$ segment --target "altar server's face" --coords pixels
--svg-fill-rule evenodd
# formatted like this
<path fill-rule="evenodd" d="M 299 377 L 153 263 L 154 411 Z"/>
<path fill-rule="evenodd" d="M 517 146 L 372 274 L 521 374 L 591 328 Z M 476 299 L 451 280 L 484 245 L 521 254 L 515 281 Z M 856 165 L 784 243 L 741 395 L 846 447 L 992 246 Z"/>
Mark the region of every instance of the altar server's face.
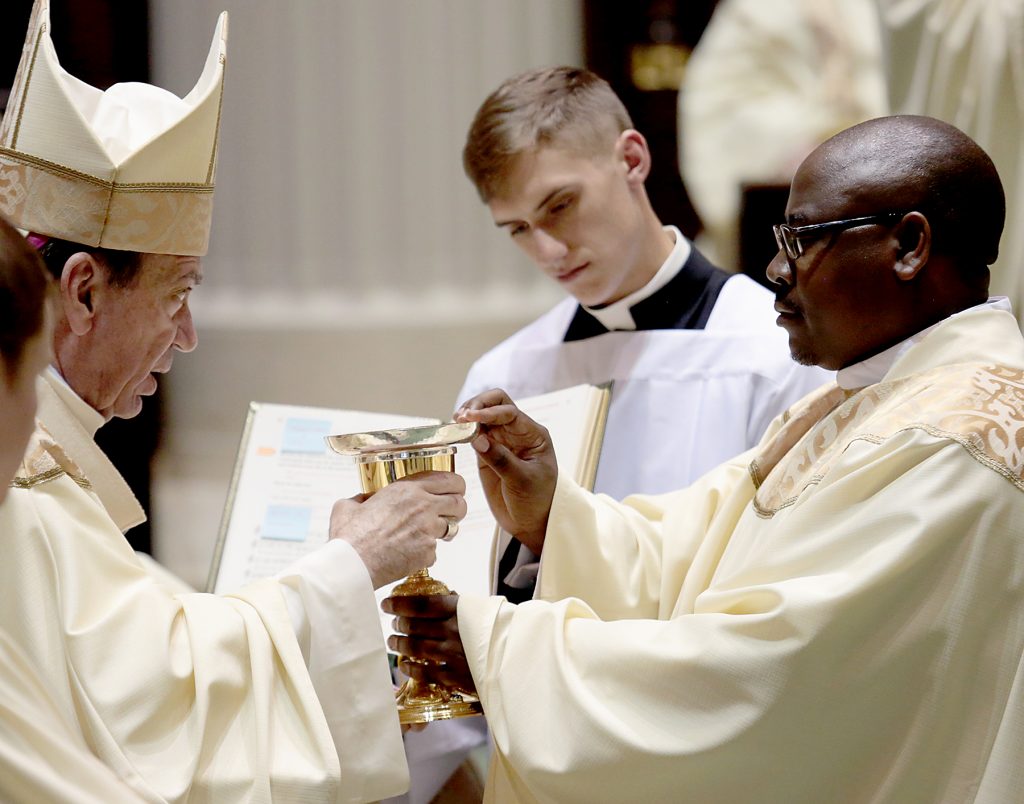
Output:
<path fill-rule="evenodd" d="M 14 476 L 34 427 L 37 404 L 36 379 L 49 363 L 51 355 L 51 313 L 47 310 L 40 330 L 24 344 L 19 364 L 9 368 L 0 356 L 0 419 L 3 423 L 3 437 L 0 441 L 0 503 L 6 498 L 10 479 Z"/>
<path fill-rule="evenodd" d="M 107 419 L 133 417 L 141 411 L 143 397 L 155 393 L 157 386 L 156 374 L 169 372 L 176 351 L 191 352 L 198 343 L 188 302 L 190 293 L 202 279 L 199 257 L 146 254 L 135 282 L 127 287 L 115 287 L 105 280 L 105 272 L 101 267 L 87 289 L 77 295 L 88 293 L 90 308 L 87 313 L 78 300 L 71 328 L 80 327 L 76 338 L 64 339 L 64 348 L 58 343 L 56 359 L 62 374 L 76 392 Z"/>
<path fill-rule="evenodd" d="M 650 165 L 646 142 L 636 131 L 625 131 L 604 154 L 583 155 L 558 146 L 541 146 L 516 157 L 500 191 L 487 202 L 494 220 L 544 273 L 586 306 L 612 303 L 640 288 L 650 277 L 640 264 L 645 255 L 644 182 Z"/>

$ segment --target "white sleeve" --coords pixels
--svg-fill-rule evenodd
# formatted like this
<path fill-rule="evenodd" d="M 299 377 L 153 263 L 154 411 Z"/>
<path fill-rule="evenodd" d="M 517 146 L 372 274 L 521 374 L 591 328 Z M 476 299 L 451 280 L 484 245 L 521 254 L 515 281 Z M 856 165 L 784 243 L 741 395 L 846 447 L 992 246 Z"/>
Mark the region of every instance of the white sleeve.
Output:
<path fill-rule="evenodd" d="M 337 538 L 299 560 L 277 576 L 315 689 L 340 758 L 342 786 L 347 796 L 357 793 L 348 784 L 356 781 L 365 799 L 380 799 L 408 786 L 408 772 L 394 697 L 394 692 L 370 575 L 353 547 Z"/>

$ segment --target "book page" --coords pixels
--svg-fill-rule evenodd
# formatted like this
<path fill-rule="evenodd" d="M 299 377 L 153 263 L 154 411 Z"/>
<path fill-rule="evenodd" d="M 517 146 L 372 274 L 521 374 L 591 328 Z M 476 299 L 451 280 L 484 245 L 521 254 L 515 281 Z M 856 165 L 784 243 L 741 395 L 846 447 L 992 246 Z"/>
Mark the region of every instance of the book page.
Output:
<path fill-rule="evenodd" d="M 447 585 L 452 591 L 461 593 L 488 594 L 488 570 L 494 532 L 496 525 L 489 509 L 479 476 L 475 452 L 469 444 L 458 444 L 454 470 L 463 477 L 466 483 L 467 516 L 459 523 L 459 532 L 451 542 L 438 541 L 436 562 L 430 569 L 430 574 Z M 382 600 L 387 594 L 377 595 Z"/>
<path fill-rule="evenodd" d="M 517 406 L 529 416 L 549 430 L 559 467 L 586 488 L 592 488 L 602 439 L 605 414 L 610 396 L 610 386 L 579 385 L 561 390 L 515 401 Z"/>
<path fill-rule="evenodd" d="M 252 581 L 279 573 L 297 559 L 323 545 L 327 539 L 331 509 L 336 499 L 354 496 L 362 491 L 354 459 L 332 452 L 323 440 L 326 435 L 370 431 L 438 423 L 433 419 L 375 412 L 347 411 L 252 402 L 240 449 L 207 588 L 218 594 L 241 588 Z M 484 594 L 488 591 L 488 568 L 495 525 L 484 496 L 472 447 L 457 444 L 456 471 L 467 480 L 467 516 L 460 524 L 457 542 L 438 542 L 437 561 L 431 571 L 454 590 Z M 382 632 L 390 635 L 390 616 L 381 612 Z M 376 591 L 378 602 L 387 597 L 395 583 Z"/>
<path fill-rule="evenodd" d="M 610 386 L 579 385 L 546 394 L 515 400 L 517 407 L 549 430 L 559 467 L 587 489 L 593 487 L 611 393 Z M 496 551 L 503 550 L 511 538 L 507 533 L 500 532 L 488 508 L 478 472 L 471 473 L 464 465 L 457 464 L 457 469 L 467 480 L 467 502 L 470 512 L 466 519 L 479 519 L 481 524 L 473 524 L 473 538 L 487 530 L 488 534 L 486 551 L 477 543 L 469 545 L 459 537 L 447 551 L 454 554 L 449 560 L 453 575 L 457 572 L 469 574 L 474 583 L 456 591 L 486 595 L 492 593 L 498 558 Z M 468 458 L 476 459 L 470 447 Z"/>

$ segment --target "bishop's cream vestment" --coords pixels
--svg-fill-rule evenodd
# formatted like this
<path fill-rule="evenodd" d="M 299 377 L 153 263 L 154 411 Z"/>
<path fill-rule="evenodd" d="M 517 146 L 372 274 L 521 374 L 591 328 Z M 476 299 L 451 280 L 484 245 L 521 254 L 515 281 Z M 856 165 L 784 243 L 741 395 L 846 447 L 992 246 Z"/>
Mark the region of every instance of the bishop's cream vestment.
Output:
<path fill-rule="evenodd" d="M 90 410 L 52 371 L 39 382 L 40 422 L 0 515 L 5 560 L 0 564 L 0 585 L 5 591 L 0 627 L 40 671 L 40 684 L 51 692 L 60 715 L 77 731 L 88 748 L 139 794 L 150 800 L 238 802 L 281 800 L 368 801 L 402 792 L 408 780 L 389 671 L 368 573 L 349 546 L 334 540 L 319 560 L 340 568 L 331 587 L 300 569 L 226 595 L 176 594 L 142 565 L 120 532 L 134 519 L 137 506 L 91 439 Z"/>
<path fill-rule="evenodd" d="M 115 776 L 112 771 L 90 753 L 78 731 L 62 715 L 48 690 L 40 683 L 38 670 L 28 662 L 22 651 L 0 630 L 0 802 L 46 802 L 73 801 L 82 804 L 140 804 L 143 800 Z"/>
<path fill-rule="evenodd" d="M 1011 313 L 981 306 L 943 321 L 899 357 L 881 381 L 857 391 L 825 386 L 778 420 L 758 447 L 719 467 L 682 492 L 613 502 L 559 478 L 543 553 L 537 599 L 514 607 L 500 598 L 459 598 L 459 628 L 497 748 L 487 798 L 498 801 L 593 802 L 1005 802 L 1019 800 L 1024 786 L 1024 408 L 1024 343 Z"/>

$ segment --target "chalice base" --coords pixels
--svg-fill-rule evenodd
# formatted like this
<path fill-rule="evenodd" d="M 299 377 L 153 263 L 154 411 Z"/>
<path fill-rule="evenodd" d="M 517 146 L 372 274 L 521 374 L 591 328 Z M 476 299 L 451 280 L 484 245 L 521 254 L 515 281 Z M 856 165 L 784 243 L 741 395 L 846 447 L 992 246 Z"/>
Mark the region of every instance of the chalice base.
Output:
<path fill-rule="evenodd" d="M 405 725 L 429 723 L 433 721 L 480 715 L 483 713 L 481 703 L 474 695 L 431 683 L 422 683 L 410 678 L 398 691 L 396 698 L 400 722 Z"/>
<path fill-rule="evenodd" d="M 400 722 L 404 725 L 418 724 L 483 714 L 482 706 L 476 695 L 463 690 L 432 683 L 426 683 L 409 678 L 396 693 L 396 701 Z M 392 596 L 450 595 L 450 589 L 443 583 L 431 577 L 426 570 L 420 570 L 407 578 L 392 590 Z M 426 662 L 417 662 L 423 664 L 430 664 Z"/>

